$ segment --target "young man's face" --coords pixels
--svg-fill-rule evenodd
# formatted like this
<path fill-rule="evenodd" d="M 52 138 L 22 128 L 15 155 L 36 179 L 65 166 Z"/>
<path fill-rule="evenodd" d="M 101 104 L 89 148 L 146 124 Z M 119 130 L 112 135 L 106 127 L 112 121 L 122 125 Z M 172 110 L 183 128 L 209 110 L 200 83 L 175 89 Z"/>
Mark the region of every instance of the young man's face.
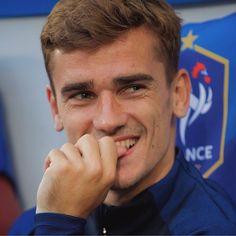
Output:
<path fill-rule="evenodd" d="M 56 93 L 56 101 L 50 89 L 49 93 L 49 99 L 54 116 L 57 130 L 65 129 L 69 142 L 74 143 L 84 134 L 92 134 L 98 139 L 104 136 L 112 136 L 117 145 L 125 146 L 127 150 L 123 156 L 119 157 L 117 167 L 117 175 L 113 190 L 125 189 L 139 185 L 150 185 L 164 176 L 169 170 L 173 162 L 175 137 L 174 116 L 174 98 L 175 89 L 167 86 L 164 64 L 155 55 L 153 35 L 143 27 L 128 32 L 112 44 L 105 46 L 94 52 L 88 52 L 77 50 L 70 53 L 63 53 L 58 50 L 54 53 L 52 75 Z"/>

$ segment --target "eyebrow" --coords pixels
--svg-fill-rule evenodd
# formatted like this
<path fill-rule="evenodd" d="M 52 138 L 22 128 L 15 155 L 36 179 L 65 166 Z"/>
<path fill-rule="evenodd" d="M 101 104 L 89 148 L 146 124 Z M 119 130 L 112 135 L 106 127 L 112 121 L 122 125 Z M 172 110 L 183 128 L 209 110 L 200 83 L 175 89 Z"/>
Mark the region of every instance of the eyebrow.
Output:
<path fill-rule="evenodd" d="M 94 85 L 92 80 L 89 81 L 76 83 L 69 84 L 64 86 L 61 90 L 61 94 L 64 95 L 71 92 L 76 91 L 80 91 L 89 90 L 93 89 Z"/>
<path fill-rule="evenodd" d="M 116 77 L 113 81 L 113 83 L 118 86 L 122 86 L 131 84 L 132 83 L 141 81 L 150 83 L 151 82 L 154 80 L 153 77 L 147 74 L 136 74 L 127 76 L 122 76 Z"/>

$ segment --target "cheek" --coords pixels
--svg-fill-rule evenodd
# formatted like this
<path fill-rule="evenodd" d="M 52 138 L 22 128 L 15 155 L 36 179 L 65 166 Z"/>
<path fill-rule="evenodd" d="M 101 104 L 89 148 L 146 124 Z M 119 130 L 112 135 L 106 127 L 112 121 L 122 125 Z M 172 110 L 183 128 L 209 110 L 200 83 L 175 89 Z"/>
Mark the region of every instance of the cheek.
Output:
<path fill-rule="evenodd" d="M 164 153 L 167 146 L 170 138 L 171 128 L 171 115 L 170 106 L 164 104 L 161 106 L 157 107 L 157 106 L 152 108 L 152 110 L 150 110 L 149 120 L 147 122 L 148 126 L 147 131 L 148 139 L 148 143 L 147 147 L 149 148 L 149 154 L 151 157 L 156 156 L 160 156 Z"/>
<path fill-rule="evenodd" d="M 151 153 L 154 152 L 158 152 L 160 145 L 160 143 L 162 139 L 160 119 L 160 114 L 158 113 L 155 114 L 154 113 L 152 117 L 149 117 L 153 119 L 150 119 L 149 124 L 148 134 L 149 138 L 149 149 Z"/>
<path fill-rule="evenodd" d="M 63 119 L 64 129 L 65 131 L 69 142 L 73 143 L 77 142 L 78 139 L 85 134 L 88 133 L 91 126 L 91 113 L 89 113 L 85 111 L 82 110 L 84 109 L 74 109 L 64 113 Z"/>

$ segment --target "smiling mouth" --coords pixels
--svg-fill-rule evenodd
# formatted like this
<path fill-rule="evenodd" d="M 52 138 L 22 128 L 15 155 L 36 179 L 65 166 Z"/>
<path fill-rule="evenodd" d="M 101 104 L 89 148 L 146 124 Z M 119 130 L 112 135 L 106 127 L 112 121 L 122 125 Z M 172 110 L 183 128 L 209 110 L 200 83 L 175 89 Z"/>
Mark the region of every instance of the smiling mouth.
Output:
<path fill-rule="evenodd" d="M 138 141 L 138 138 L 128 138 L 130 139 L 120 140 L 122 141 L 117 141 L 115 142 L 117 147 L 117 148 L 121 147 L 126 149 L 127 150 L 131 149 Z"/>

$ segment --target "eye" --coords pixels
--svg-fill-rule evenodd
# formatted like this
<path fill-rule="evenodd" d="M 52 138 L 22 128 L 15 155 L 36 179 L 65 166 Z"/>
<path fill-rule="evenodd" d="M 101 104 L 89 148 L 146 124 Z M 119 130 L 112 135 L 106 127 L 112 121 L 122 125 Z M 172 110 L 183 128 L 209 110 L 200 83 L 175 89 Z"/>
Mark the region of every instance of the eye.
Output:
<path fill-rule="evenodd" d="M 89 100 L 94 98 L 95 96 L 95 94 L 93 92 L 89 91 L 81 91 L 79 92 L 78 92 L 70 96 L 70 99 L 83 100 Z"/>
<path fill-rule="evenodd" d="M 142 88 L 138 85 L 132 85 L 127 89 L 131 92 L 134 92 L 139 90 L 140 89 Z"/>
<path fill-rule="evenodd" d="M 133 93 L 141 91 L 144 87 L 143 85 L 139 84 L 134 84 L 130 85 L 125 88 L 125 92 L 128 93 Z"/>

